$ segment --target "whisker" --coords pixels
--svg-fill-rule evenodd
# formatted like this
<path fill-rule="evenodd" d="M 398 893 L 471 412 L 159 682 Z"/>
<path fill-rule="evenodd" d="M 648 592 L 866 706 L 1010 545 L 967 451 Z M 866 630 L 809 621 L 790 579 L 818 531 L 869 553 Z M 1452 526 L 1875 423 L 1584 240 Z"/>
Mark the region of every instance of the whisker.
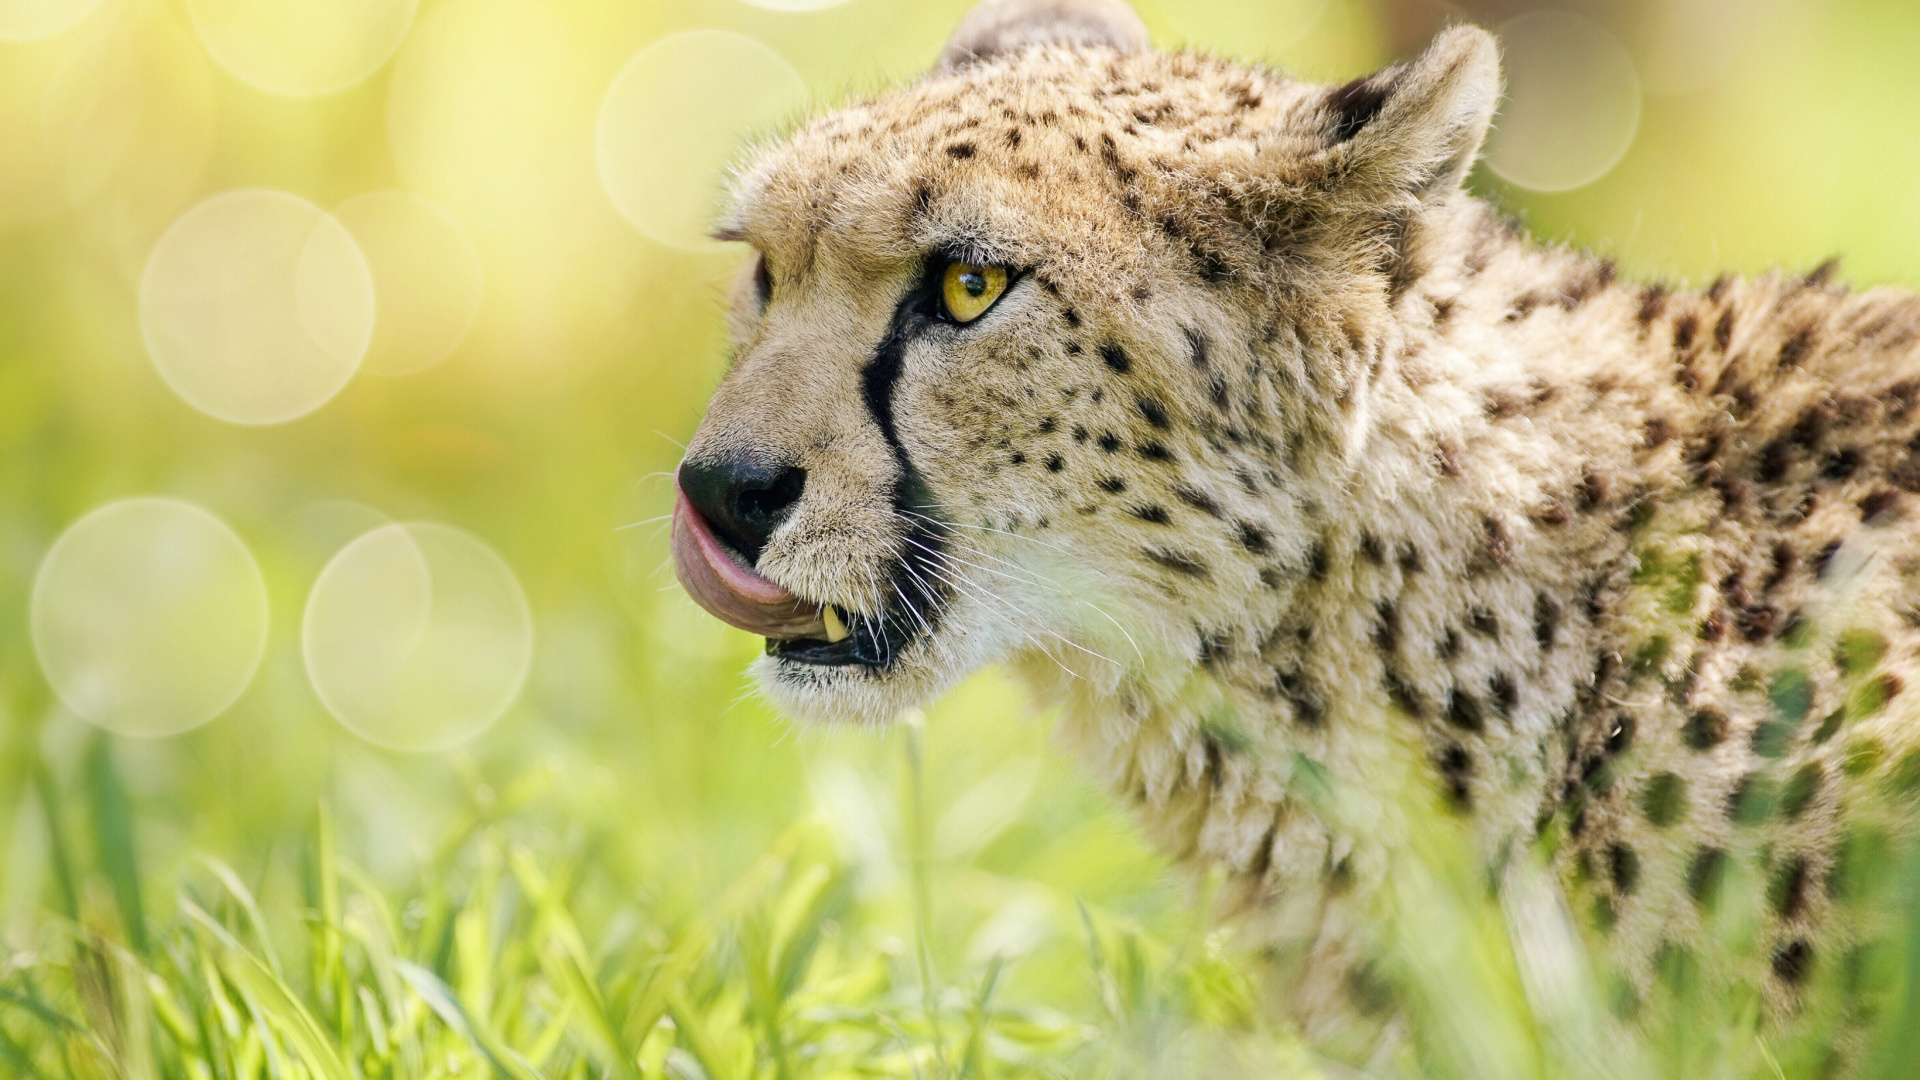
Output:
<path fill-rule="evenodd" d="M 657 523 L 671 519 L 674 514 L 670 513 L 614 527 L 614 532 L 620 532 L 650 524 Z"/>
<path fill-rule="evenodd" d="M 1024 580 L 1009 573 L 961 559 L 948 553 L 940 553 L 942 557 L 951 558 L 955 561 L 981 571 L 1003 577 L 1021 584 L 1041 584 L 1047 586 L 1058 594 L 1086 607 L 1100 615 L 1116 628 L 1133 648 L 1138 658 L 1145 662 L 1144 652 L 1128 630 L 1115 618 L 1098 605 L 1066 589 L 1058 583 L 1042 577 L 1025 568 L 1015 567 L 1028 575 L 1028 579 Z M 908 536 L 907 542 L 932 553 L 932 549 Z M 1110 658 L 1100 657 L 1111 662 Z M 994 556 L 986 555 L 989 559 Z"/>

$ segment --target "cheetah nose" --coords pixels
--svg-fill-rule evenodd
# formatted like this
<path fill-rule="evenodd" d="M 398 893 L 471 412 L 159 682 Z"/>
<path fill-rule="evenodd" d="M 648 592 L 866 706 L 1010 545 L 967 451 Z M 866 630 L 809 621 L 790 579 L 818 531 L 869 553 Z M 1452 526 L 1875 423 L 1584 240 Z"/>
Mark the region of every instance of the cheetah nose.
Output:
<path fill-rule="evenodd" d="M 756 564 L 770 536 L 793 511 L 801 496 L 808 474 L 798 467 L 769 464 L 742 455 L 711 459 L 684 459 L 677 471 L 677 483 L 682 494 L 705 519 L 715 536 L 732 548 L 749 566 Z"/>
<path fill-rule="evenodd" d="M 821 606 L 800 600 L 789 591 L 751 569 L 717 537 L 688 495 L 676 485 L 676 502 L 672 526 L 672 552 L 676 576 L 689 595 L 709 613 L 735 627 L 767 637 L 779 639 L 832 637 Z"/>

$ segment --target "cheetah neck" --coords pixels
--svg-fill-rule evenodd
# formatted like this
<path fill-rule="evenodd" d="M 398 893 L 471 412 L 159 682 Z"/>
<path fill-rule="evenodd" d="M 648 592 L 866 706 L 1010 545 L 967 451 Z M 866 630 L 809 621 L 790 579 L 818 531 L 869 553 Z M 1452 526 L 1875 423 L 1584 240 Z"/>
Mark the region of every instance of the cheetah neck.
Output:
<path fill-rule="evenodd" d="M 1382 769 L 1398 768 L 1385 748 L 1410 749 L 1435 765 L 1446 800 L 1471 814 L 1489 846 L 1530 829 L 1555 802 L 1567 746 L 1589 740 L 1596 672 L 1621 650 L 1605 609 L 1632 573 L 1626 527 L 1638 507 L 1683 478 L 1646 451 L 1648 425 L 1671 380 L 1641 334 L 1642 295 L 1615 282 L 1609 266 L 1585 256 L 1531 244 L 1474 203 L 1419 277 L 1396 300 L 1370 387 L 1365 435 L 1290 485 L 1285 497 L 1303 525 L 1297 550 L 1257 596 L 1225 590 L 1168 618 L 1171 654 L 1113 681 L 1082 671 L 1067 679 L 1054 657 L 1022 665 L 1047 699 L 1066 703 L 1065 733 L 1108 783 L 1141 809 L 1168 851 L 1265 879 L 1277 862 L 1325 864 L 1343 841 L 1290 801 L 1288 778 L 1300 758 L 1358 790 L 1379 790 Z"/>

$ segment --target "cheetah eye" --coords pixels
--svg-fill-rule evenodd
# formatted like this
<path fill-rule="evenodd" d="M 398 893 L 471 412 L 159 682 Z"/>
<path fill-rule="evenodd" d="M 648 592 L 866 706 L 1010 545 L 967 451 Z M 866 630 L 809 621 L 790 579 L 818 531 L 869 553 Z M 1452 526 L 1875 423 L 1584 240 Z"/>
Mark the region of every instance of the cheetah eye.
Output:
<path fill-rule="evenodd" d="M 1007 288 L 1008 274 L 1004 268 L 960 262 L 948 263 L 942 274 L 940 293 L 945 315 L 953 321 L 963 324 L 972 322 L 990 309 Z"/>

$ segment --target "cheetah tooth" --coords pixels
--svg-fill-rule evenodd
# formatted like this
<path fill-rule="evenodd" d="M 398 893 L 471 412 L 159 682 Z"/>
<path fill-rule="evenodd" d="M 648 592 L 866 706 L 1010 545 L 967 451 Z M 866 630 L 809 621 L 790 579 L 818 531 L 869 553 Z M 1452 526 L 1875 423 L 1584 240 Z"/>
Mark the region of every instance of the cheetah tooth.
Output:
<path fill-rule="evenodd" d="M 826 628 L 826 638 L 829 643 L 837 643 L 846 639 L 850 636 L 850 632 L 838 608 L 832 605 L 823 605 L 821 615 Z"/>

